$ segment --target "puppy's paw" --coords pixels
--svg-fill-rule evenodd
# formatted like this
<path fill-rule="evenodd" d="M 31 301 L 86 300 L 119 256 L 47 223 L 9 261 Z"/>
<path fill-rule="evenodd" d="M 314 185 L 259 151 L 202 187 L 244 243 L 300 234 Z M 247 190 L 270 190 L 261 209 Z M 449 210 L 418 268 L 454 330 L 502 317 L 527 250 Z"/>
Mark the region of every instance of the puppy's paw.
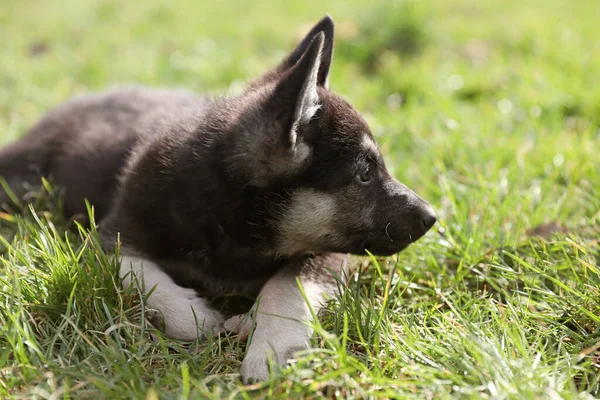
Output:
<path fill-rule="evenodd" d="M 145 308 L 145 317 L 149 324 L 151 326 L 159 330 L 164 332 L 166 328 L 165 319 L 163 315 L 159 310 L 150 308 Z"/>
<path fill-rule="evenodd" d="M 266 354 L 263 356 L 259 354 L 248 354 L 244 359 L 240 371 L 242 382 L 245 384 L 268 380 L 270 376 L 270 371 L 268 359 Z"/>
<path fill-rule="evenodd" d="M 248 352 L 242 363 L 240 372 L 242 380 L 244 384 L 255 382 L 268 380 L 270 376 L 270 360 L 274 369 L 287 365 L 288 361 L 294 357 L 295 353 L 305 350 L 309 347 L 307 343 L 299 343 L 293 344 L 279 343 L 275 346 L 271 346 L 267 341 L 254 341 L 253 339 Z"/>
<path fill-rule="evenodd" d="M 147 322 L 149 326 L 159 331 L 164 332 L 165 330 L 165 321 L 162 313 L 158 310 L 150 308 L 146 308 L 144 315 Z M 159 342 L 159 337 L 154 331 L 150 331 L 150 335 L 153 342 Z"/>
<path fill-rule="evenodd" d="M 124 255 L 121 260 L 121 266 L 120 275 L 123 279 L 123 285 L 126 287 L 133 283 L 148 296 L 146 300 L 147 317 L 150 324 L 171 338 L 186 341 L 191 341 L 204 337 L 211 332 L 214 326 L 219 326 L 223 321 L 221 314 L 211 306 L 207 300 L 198 296 L 195 290 L 177 285 L 167 273 L 155 262 L 135 256 Z"/>
<path fill-rule="evenodd" d="M 219 333 L 233 333 L 237 335 L 237 339 L 241 341 L 245 341 L 249 336 L 254 326 L 254 322 L 252 316 L 248 314 L 242 314 L 230 318 L 226 320 L 220 328 Z"/>

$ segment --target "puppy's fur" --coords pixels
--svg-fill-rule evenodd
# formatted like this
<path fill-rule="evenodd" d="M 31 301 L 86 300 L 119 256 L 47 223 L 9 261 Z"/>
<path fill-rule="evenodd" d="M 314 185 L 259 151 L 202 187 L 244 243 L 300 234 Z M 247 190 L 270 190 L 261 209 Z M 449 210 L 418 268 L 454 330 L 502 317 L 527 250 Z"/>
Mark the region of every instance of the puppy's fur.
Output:
<path fill-rule="evenodd" d="M 146 304 L 162 313 L 166 335 L 190 341 L 214 329 L 232 330 L 248 335 L 249 327 L 239 316 L 227 321 L 208 299 L 230 294 L 257 295 L 256 328 L 241 370 L 244 381 L 269 378 L 268 356 L 281 364 L 297 350 L 307 347 L 311 331 L 305 323 L 310 317 L 309 305 L 317 309 L 337 287 L 331 273 L 342 274 L 347 262 L 345 253 L 362 254 L 367 250 L 379 256 L 397 253 L 426 233 L 435 222 L 435 213 L 425 201 L 388 174 L 384 161 L 365 121 L 354 108 L 327 88 L 332 58 L 334 25 L 329 15 L 320 21 L 280 65 L 252 82 L 244 93 L 234 98 L 207 99 L 191 93 L 132 87 L 75 99 L 48 113 L 26 136 L 0 151 L 0 174 L 20 195 L 25 184 L 38 185 L 41 175 L 65 190 L 65 210 L 68 215 L 85 213 L 84 198 L 94 205 L 105 250 L 113 250 L 119 234 L 122 242 L 121 276 L 126 286 L 136 279 L 146 292 L 154 289 Z M 310 304 L 305 303 L 295 280 L 300 278 Z M 0 202 L 9 203 L 8 195 L 0 189 Z"/>

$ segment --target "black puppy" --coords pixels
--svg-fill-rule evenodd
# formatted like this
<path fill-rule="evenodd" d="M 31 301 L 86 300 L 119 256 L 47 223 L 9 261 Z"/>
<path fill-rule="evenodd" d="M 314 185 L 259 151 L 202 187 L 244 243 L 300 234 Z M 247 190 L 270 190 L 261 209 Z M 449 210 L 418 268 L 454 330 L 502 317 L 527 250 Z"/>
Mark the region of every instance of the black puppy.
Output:
<path fill-rule="evenodd" d="M 185 340 L 196 339 L 209 329 L 227 329 L 247 333 L 248 327 L 239 316 L 225 320 L 206 298 L 227 294 L 260 295 L 255 331 L 241 370 L 243 380 L 269 378 L 268 353 L 281 364 L 296 350 L 306 348 L 311 331 L 306 323 L 311 315 L 295 281 L 299 276 L 311 306 L 318 310 L 326 295 L 333 295 L 337 286 L 328 271 L 341 272 L 347 263 L 345 253 L 387 255 L 397 253 L 426 233 L 436 221 L 435 213 L 425 201 L 388 174 L 382 157 L 365 121 L 353 107 L 327 89 L 333 50 L 334 23 L 328 16 L 321 20 L 281 64 L 250 84 L 244 93 L 234 98 L 208 99 L 190 93 L 143 88 L 123 89 L 76 99 L 47 114 L 25 137 L 0 151 L 0 173 L 20 195 L 24 184 L 37 185 L 42 175 L 65 190 L 65 211 L 70 215 L 85 212 L 85 198 L 95 207 L 103 242 L 108 250 L 114 248 L 119 234 L 123 247 L 121 273 L 126 286 L 136 277 L 146 292 L 155 289 L 146 304 L 163 313 L 166 335 Z M 0 203 L 10 201 L 0 188 Z"/>

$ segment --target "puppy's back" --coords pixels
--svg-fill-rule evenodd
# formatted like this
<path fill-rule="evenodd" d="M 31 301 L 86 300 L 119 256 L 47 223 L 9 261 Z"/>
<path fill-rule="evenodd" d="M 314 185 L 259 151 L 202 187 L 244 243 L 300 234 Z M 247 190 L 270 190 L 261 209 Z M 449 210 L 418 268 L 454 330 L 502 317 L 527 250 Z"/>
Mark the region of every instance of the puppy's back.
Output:
<path fill-rule="evenodd" d="M 21 139 L 0 150 L 0 173 L 19 196 L 25 192 L 24 184 L 35 187 L 40 185 L 40 176 L 48 177 L 52 183 L 65 189 L 64 207 L 67 215 L 86 213 L 84 199 L 88 199 L 94 205 L 97 219 L 101 218 L 107 213 L 116 191 L 119 174 L 136 143 L 162 135 L 173 129 L 192 130 L 201 116 L 206 101 L 188 92 L 137 87 L 130 87 L 72 99 L 48 113 Z M 8 195 L 0 188 L 0 204 L 8 201 Z"/>

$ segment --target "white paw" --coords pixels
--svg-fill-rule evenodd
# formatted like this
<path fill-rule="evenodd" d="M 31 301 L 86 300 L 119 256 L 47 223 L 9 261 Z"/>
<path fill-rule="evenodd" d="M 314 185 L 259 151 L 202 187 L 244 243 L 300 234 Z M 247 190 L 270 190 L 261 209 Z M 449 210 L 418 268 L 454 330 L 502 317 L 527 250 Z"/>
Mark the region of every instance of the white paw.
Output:
<path fill-rule="evenodd" d="M 221 333 L 232 333 L 237 335 L 237 339 L 241 341 L 245 341 L 249 336 L 254 326 L 254 320 L 250 314 L 240 314 L 232 317 L 226 320 L 221 327 L 215 329 L 215 336 Z"/>
<path fill-rule="evenodd" d="M 220 313 L 211 307 L 205 299 L 199 297 L 193 289 L 181 287 L 174 282 L 158 265 L 149 260 L 133 256 L 122 256 L 120 275 L 123 279 L 124 288 L 133 283 L 137 285 L 145 295 L 150 293 L 146 301 L 147 309 L 154 309 L 147 315 L 151 324 L 171 338 L 187 341 L 191 341 L 203 336 L 221 324 L 223 319 Z"/>
<path fill-rule="evenodd" d="M 277 342 L 278 338 L 273 338 L 274 344 L 264 340 L 256 340 L 253 338 L 247 354 L 242 363 L 240 372 L 242 380 L 245 384 L 253 382 L 269 380 L 270 374 L 270 361 L 274 369 L 285 366 L 290 359 L 293 359 L 296 352 L 310 348 L 307 342 L 290 343 L 282 342 Z"/>
<path fill-rule="evenodd" d="M 215 326 L 220 326 L 223 319 L 220 313 L 210 307 L 204 299 L 197 297 L 197 294 L 191 289 L 179 288 L 178 292 L 166 298 L 157 296 L 153 299 L 154 293 L 152 293 L 148 299 L 147 304 L 151 305 L 161 310 L 164 318 L 165 333 L 170 337 L 181 340 L 190 341 L 197 339 L 212 331 Z"/>

